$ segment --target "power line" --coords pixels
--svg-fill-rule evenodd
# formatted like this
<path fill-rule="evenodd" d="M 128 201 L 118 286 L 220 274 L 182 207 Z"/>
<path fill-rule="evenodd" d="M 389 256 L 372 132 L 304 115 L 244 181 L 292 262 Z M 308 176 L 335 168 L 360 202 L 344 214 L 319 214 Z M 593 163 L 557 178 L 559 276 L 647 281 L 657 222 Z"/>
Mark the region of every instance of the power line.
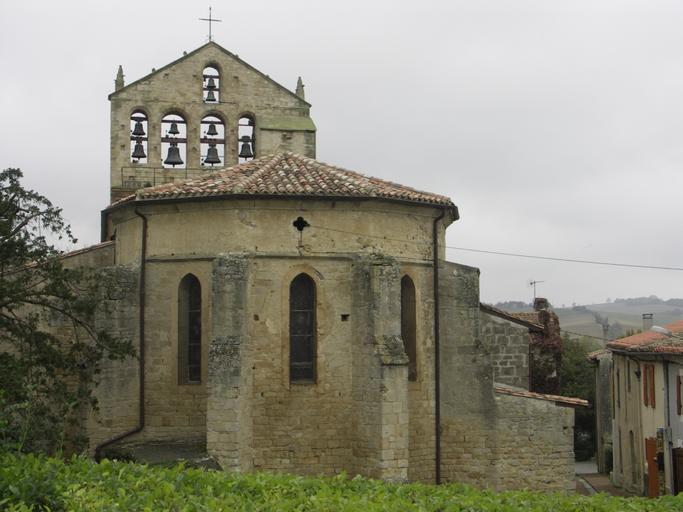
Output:
<path fill-rule="evenodd" d="M 683 271 L 683 267 L 670 267 L 664 266 L 644 265 L 577 259 L 542 256 L 517 253 L 484 250 L 478 249 L 459 247 L 446 245 L 447 249 L 457 250 L 480 253 L 516 257 L 554 261 L 620 267 L 633 268 L 662 270 Z M 421 245 L 425 244 L 424 240 L 410 240 L 393 238 L 382 235 L 374 235 L 344 230 L 317 225 L 311 225 L 310 227 L 328 231 L 342 233 L 350 235 L 409 244 Z"/>
<path fill-rule="evenodd" d="M 630 264 L 577 259 L 563 258 L 512 253 L 475 249 L 451 246 L 445 246 L 449 249 L 489 254 L 535 259 L 565 262 L 589 264 L 609 266 L 623 267 L 647 269 L 670 270 L 677 271 L 683 271 L 683 268 L 679 267 L 671 267 L 647 265 Z"/>

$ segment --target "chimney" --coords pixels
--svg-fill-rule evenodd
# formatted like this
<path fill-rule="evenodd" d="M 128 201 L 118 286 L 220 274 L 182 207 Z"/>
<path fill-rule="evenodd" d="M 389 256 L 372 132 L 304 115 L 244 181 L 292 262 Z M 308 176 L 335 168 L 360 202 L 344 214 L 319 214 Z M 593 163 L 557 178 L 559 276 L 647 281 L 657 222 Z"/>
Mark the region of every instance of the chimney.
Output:
<path fill-rule="evenodd" d="M 648 331 L 652 328 L 653 324 L 653 313 L 646 313 L 642 314 L 642 323 L 643 327 L 642 328 L 643 332 Z"/>
<path fill-rule="evenodd" d="M 548 309 L 549 307 L 549 303 L 547 299 L 545 298 L 538 297 L 534 299 L 534 303 L 533 307 L 535 311 L 539 311 Z"/>

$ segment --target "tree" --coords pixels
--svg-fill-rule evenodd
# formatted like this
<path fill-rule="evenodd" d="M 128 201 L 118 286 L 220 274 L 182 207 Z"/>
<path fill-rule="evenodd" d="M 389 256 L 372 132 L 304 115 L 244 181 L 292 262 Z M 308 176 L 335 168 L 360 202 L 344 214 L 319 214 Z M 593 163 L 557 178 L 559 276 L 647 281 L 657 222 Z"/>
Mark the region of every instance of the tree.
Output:
<path fill-rule="evenodd" d="M 91 392 L 103 358 L 121 359 L 134 354 L 130 341 L 117 340 L 94 328 L 94 315 L 108 283 L 92 271 L 65 268 L 62 254 L 53 244 L 60 240 L 73 244 L 76 240 L 61 215 L 61 209 L 54 207 L 48 199 L 34 191 L 23 188 L 20 182 L 23 175 L 19 169 L 6 169 L 0 173 L 0 446 L 53 453 L 62 449 L 67 441 L 77 442 L 75 425 L 88 406 L 96 406 Z"/>
<path fill-rule="evenodd" d="M 563 340 L 562 364 L 560 372 L 561 394 L 567 396 L 581 398 L 589 401 L 592 407 L 586 408 L 581 407 L 575 410 L 575 421 L 574 440 L 576 459 L 581 460 L 589 459 L 595 452 L 595 412 L 594 408 L 595 398 L 595 383 L 594 368 L 587 358 L 587 354 L 598 349 L 602 346 L 591 338 L 585 337 L 574 339 L 565 334 Z"/>

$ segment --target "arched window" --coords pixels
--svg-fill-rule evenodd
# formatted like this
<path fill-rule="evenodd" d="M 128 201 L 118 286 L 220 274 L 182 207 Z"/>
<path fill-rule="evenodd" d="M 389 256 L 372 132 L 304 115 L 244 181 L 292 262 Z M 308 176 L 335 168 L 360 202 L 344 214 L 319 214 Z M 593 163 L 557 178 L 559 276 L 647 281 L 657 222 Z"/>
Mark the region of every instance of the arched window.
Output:
<path fill-rule="evenodd" d="M 201 286 L 199 280 L 193 274 L 188 274 L 180 281 L 178 292 L 178 375 L 180 384 L 201 383 L 201 378 Z"/>
<path fill-rule="evenodd" d="M 239 120 L 238 125 L 238 159 L 240 163 L 253 159 L 256 152 L 255 143 L 255 123 L 253 117 L 249 115 L 242 115 Z"/>
<path fill-rule="evenodd" d="M 207 66 L 203 71 L 203 101 L 206 103 L 219 103 L 220 99 L 220 77 L 218 69 L 212 66 Z"/>
<path fill-rule="evenodd" d="M 290 297 L 289 302 L 290 314 L 289 318 L 290 322 L 289 328 L 290 340 L 290 381 L 314 382 L 316 378 L 316 287 L 312 278 L 302 272 L 290 283 Z"/>
<path fill-rule="evenodd" d="M 131 161 L 134 163 L 147 163 L 147 159 L 148 139 L 147 135 L 148 131 L 148 121 L 147 116 L 142 110 L 136 110 L 131 116 L 130 120 L 131 142 Z"/>
<path fill-rule="evenodd" d="M 409 360 L 408 373 L 408 379 L 414 382 L 417 378 L 416 349 L 416 310 L 415 287 L 411 278 L 406 275 L 401 280 L 401 334 L 404 344 L 404 348 Z"/>
<path fill-rule="evenodd" d="M 162 155 L 166 154 L 166 158 L 163 161 L 163 168 L 174 168 L 177 166 L 184 166 L 186 159 L 187 135 L 186 123 L 184 118 L 177 114 L 168 114 L 162 118 L 161 125 L 161 143 Z"/>
<path fill-rule="evenodd" d="M 200 126 L 200 140 L 201 162 L 201 166 L 211 166 L 224 164 L 225 132 L 225 125 L 221 119 L 215 115 L 207 115 L 202 120 Z"/>

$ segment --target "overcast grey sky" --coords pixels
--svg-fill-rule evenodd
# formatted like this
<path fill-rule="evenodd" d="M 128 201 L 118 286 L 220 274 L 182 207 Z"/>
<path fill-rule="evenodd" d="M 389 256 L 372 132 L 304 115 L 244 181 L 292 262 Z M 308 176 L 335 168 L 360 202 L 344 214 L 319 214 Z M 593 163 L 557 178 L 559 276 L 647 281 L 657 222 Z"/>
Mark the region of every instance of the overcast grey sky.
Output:
<path fill-rule="evenodd" d="M 214 15 L 224 21 L 214 25 L 214 40 L 292 90 L 301 74 L 318 128 L 318 159 L 367 174 L 450 196 L 460 209 L 461 219 L 448 229 L 447 245 L 497 251 L 683 268 L 683 1 L 572 0 L 378 1 L 251 0 L 247 2 L 213 1 Z M 62 207 L 82 245 L 99 242 L 99 211 L 108 204 L 109 152 L 109 101 L 117 66 L 123 64 L 127 84 L 206 42 L 207 25 L 196 19 L 208 15 L 208 3 L 184 0 L 95 2 L 89 1 L 5 2 L 0 3 L 0 167 L 22 167 L 27 183 Z M 663 298 L 683 297 L 683 272 L 628 269 L 539 261 L 449 250 L 448 259 L 481 268 L 482 301 L 531 300 L 530 278 L 544 281 L 538 291 L 556 305 L 597 302 L 610 298 L 656 294 Z"/>

